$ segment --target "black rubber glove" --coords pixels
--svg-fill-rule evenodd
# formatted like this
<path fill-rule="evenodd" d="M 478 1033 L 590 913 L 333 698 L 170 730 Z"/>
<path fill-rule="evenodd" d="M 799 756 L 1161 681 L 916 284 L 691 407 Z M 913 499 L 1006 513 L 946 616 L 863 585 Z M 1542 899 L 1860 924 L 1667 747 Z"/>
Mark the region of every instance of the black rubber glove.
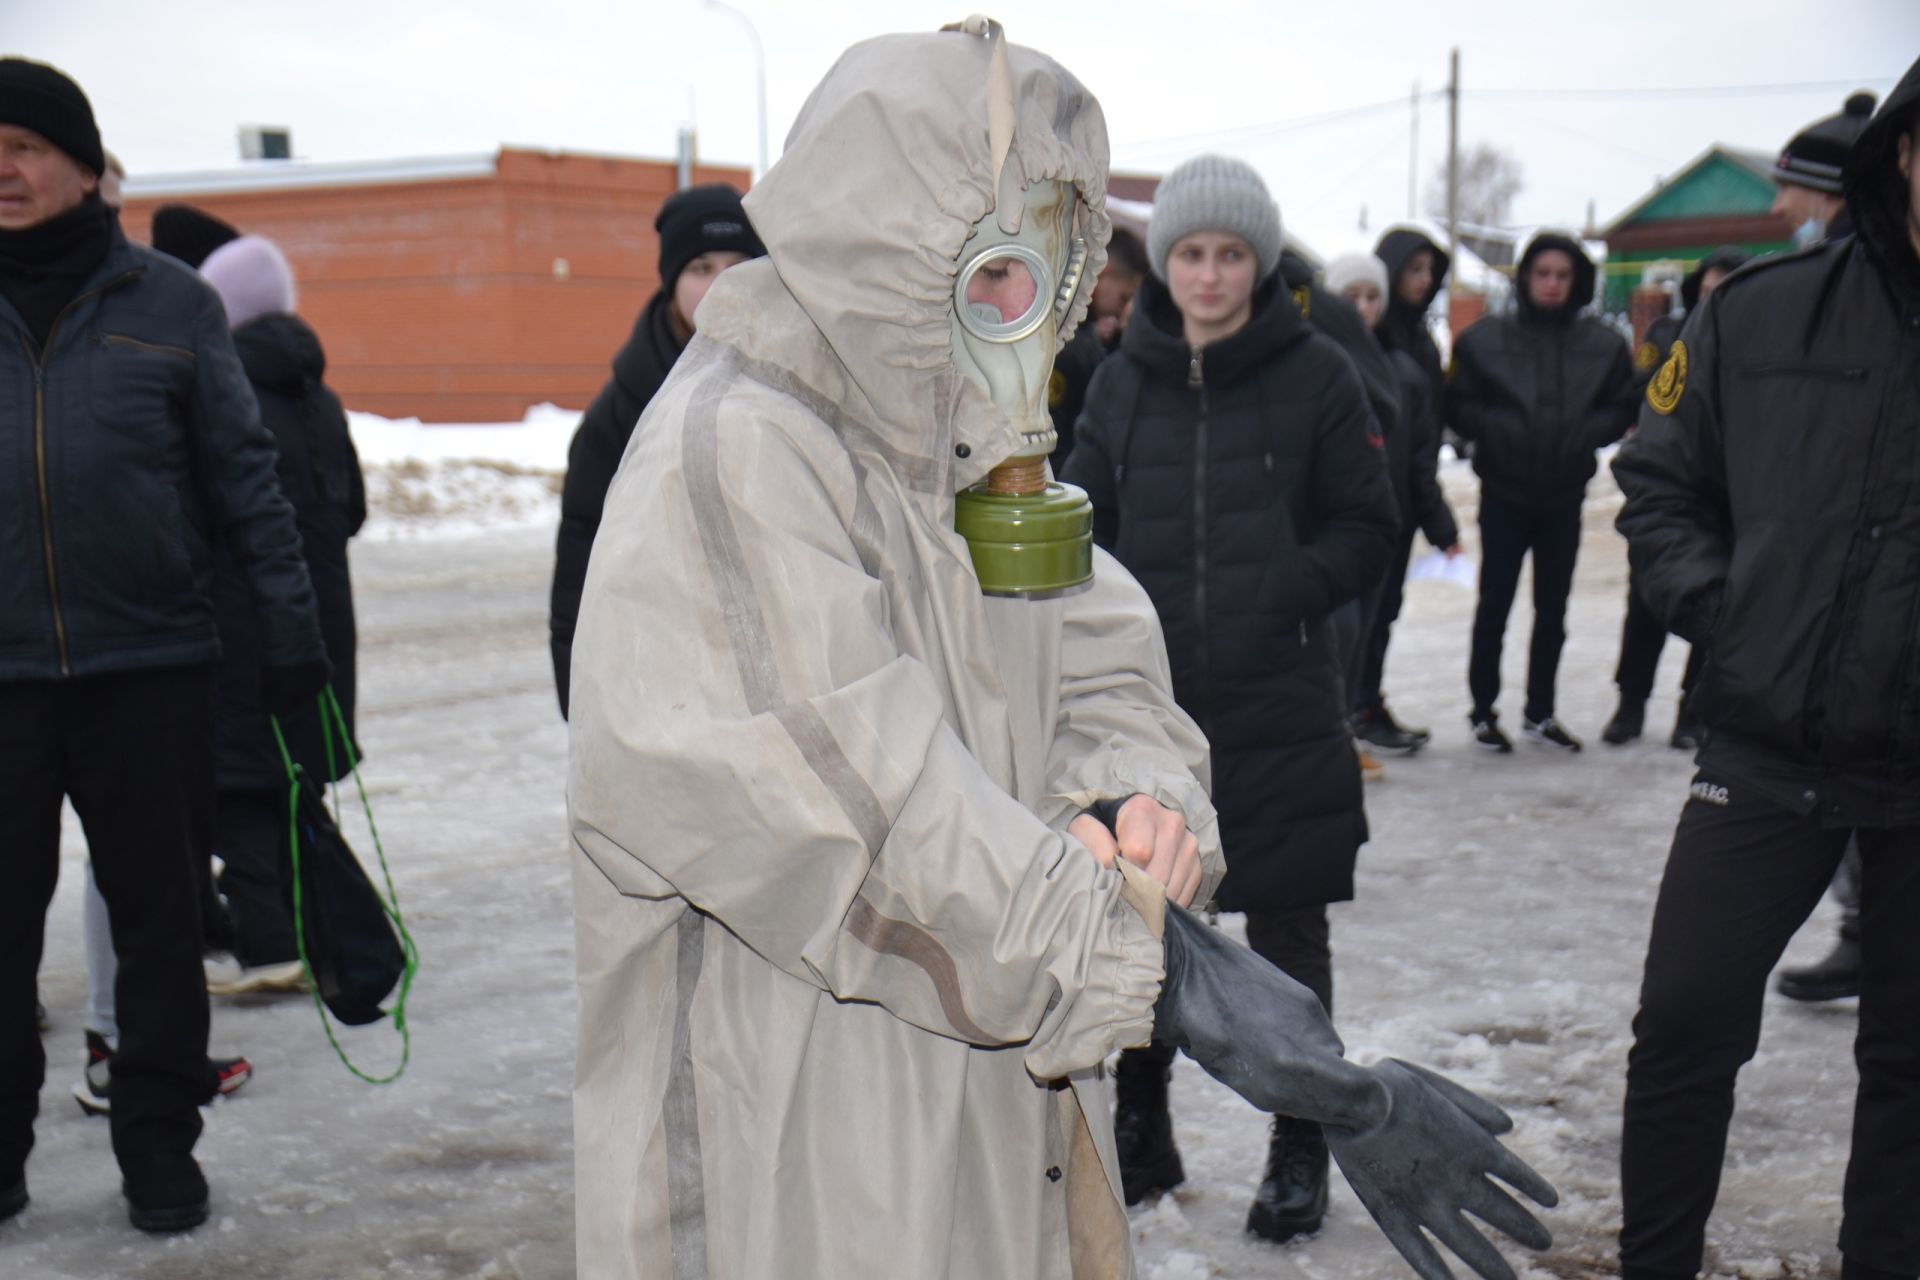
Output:
<path fill-rule="evenodd" d="M 260 686 L 263 706 L 268 713 L 275 716 L 285 716 L 309 706 L 330 683 L 333 671 L 330 661 L 324 656 L 311 662 L 280 666 L 263 666 L 260 670 Z"/>
<path fill-rule="evenodd" d="M 1209 1073 L 1262 1110 L 1319 1122 L 1341 1171 L 1388 1238 L 1424 1280 L 1448 1280 L 1452 1273 L 1422 1232 L 1423 1227 L 1488 1280 L 1513 1280 L 1514 1271 L 1463 1214 L 1471 1213 L 1532 1249 L 1547 1249 L 1552 1239 L 1544 1226 L 1488 1178 L 1497 1175 L 1545 1207 L 1558 1203 L 1553 1187 L 1494 1138 L 1512 1127 L 1505 1112 L 1455 1083 L 1417 1066 L 1391 1059 L 1363 1069 L 1344 1060 L 1342 1045 L 1317 997 L 1261 957 L 1168 903 L 1164 936 L 1166 976 L 1155 1011 L 1154 1039 L 1180 1046 Z"/>

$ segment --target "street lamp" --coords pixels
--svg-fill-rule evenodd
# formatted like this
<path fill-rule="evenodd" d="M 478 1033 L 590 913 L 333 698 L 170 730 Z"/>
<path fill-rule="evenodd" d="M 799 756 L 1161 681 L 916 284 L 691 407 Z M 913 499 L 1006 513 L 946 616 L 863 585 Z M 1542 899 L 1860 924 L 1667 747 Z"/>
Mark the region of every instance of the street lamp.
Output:
<path fill-rule="evenodd" d="M 758 163 L 753 175 L 756 182 L 764 175 L 768 166 L 766 81 L 766 70 L 763 46 L 755 25 L 746 14 L 723 0 L 704 0 L 705 7 L 726 13 L 742 22 L 752 39 L 756 64 L 756 82 L 758 113 Z"/>

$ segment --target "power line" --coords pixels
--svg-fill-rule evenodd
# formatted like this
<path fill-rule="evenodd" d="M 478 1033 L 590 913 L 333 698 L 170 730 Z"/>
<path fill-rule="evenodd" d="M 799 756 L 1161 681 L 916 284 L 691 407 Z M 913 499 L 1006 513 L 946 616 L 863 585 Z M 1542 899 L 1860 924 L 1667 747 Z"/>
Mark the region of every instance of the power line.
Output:
<path fill-rule="evenodd" d="M 1143 151 L 1173 149 L 1194 144 L 1227 140 L 1248 141 L 1271 134 L 1392 110 L 1406 110 L 1409 99 L 1403 95 L 1391 99 L 1315 113 L 1277 121 L 1115 144 L 1113 150 Z M 1422 104 L 1445 96 L 1442 90 L 1421 95 Z"/>
<path fill-rule="evenodd" d="M 1463 89 L 1463 95 L 1470 97 L 1591 99 L 1595 98 L 1753 96 L 1776 94 L 1827 92 L 1859 88 L 1865 85 L 1891 85 L 1898 79 L 1897 75 L 1822 81 L 1762 84 L 1652 87 L 1528 88 L 1489 88 Z"/>

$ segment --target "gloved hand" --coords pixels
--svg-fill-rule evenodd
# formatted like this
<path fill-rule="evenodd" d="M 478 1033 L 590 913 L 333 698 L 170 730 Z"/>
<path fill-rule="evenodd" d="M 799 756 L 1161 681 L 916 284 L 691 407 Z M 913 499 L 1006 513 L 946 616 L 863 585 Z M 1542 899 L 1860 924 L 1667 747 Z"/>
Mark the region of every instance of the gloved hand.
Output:
<path fill-rule="evenodd" d="M 330 683 L 333 671 L 331 662 L 323 656 L 314 661 L 281 666 L 262 666 L 260 670 L 260 686 L 263 706 L 270 715 L 283 716 L 308 707 Z"/>
<path fill-rule="evenodd" d="M 1272 965 L 1171 904 L 1165 918 L 1166 977 L 1156 1009 L 1154 1039 L 1179 1045 L 1211 1075 L 1262 1110 L 1322 1122 L 1330 1149 L 1353 1189 L 1392 1243 L 1425 1280 L 1449 1280 L 1452 1272 L 1420 1231 L 1426 1229 L 1488 1280 L 1512 1280 L 1514 1273 L 1488 1241 L 1461 1216 L 1470 1212 L 1530 1248 L 1545 1249 L 1552 1241 L 1546 1229 L 1487 1176 L 1499 1176 L 1545 1207 L 1558 1203 L 1555 1189 L 1493 1137 L 1512 1128 L 1506 1113 L 1452 1081 L 1394 1059 L 1363 1068 L 1344 1061 L 1342 1045 L 1316 996 Z"/>

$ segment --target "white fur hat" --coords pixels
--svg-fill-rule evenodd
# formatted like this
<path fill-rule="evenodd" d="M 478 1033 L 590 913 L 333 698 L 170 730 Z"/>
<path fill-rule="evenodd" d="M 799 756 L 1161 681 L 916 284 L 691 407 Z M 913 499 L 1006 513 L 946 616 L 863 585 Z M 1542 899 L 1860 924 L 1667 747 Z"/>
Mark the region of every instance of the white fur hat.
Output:
<path fill-rule="evenodd" d="M 278 247 L 267 238 L 247 234 L 225 244 L 207 256 L 200 272 L 222 298 L 231 328 L 237 328 L 251 320 L 273 313 L 294 311 L 297 295 L 292 268 Z"/>
<path fill-rule="evenodd" d="M 1388 297 L 1388 276 L 1385 263 L 1371 252 L 1348 252 L 1330 259 L 1322 270 L 1325 288 L 1334 293 L 1344 293 L 1347 286 L 1359 282 L 1370 282 L 1377 288 L 1383 301 Z"/>

